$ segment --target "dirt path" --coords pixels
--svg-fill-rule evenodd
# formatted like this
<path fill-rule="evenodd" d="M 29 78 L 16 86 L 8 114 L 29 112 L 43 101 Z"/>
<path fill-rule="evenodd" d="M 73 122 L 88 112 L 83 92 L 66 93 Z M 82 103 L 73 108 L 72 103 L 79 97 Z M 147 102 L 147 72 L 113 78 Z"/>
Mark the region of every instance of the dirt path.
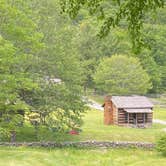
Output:
<path fill-rule="evenodd" d="M 93 100 L 89 99 L 88 98 L 88 102 L 87 106 L 89 106 L 89 107 L 100 111 L 104 111 L 104 109 L 101 105 L 101 104 L 98 103 Z"/>
<path fill-rule="evenodd" d="M 101 105 L 101 104 L 98 103 L 93 100 L 89 99 L 88 98 L 88 102 L 87 106 L 89 106 L 89 107 L 100 111 L 104 111 L 104 109 Z M 153 119 L 153 120 L 154 123 L 158 123 L 164 125 L 166 125 L 166 121 L 158 119 Z"/>
<path fill-rule="evenodd" d="M 157 119 L 152 120 L 154 121 L 152 122 L 157 123 L 164 125 L 166 125 L 166 121 L 161 120 Z"/>

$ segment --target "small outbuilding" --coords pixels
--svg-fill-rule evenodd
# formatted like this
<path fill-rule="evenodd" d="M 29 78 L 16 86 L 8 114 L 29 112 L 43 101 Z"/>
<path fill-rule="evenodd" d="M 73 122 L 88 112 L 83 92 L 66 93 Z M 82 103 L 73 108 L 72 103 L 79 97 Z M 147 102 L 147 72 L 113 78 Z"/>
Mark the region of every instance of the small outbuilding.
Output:
<path fill-rule="evenodd" d="M 104 124 L 106 125 L 110 125 L 112 124 L 122 126 L 141 127 L 149 127 L 152 125 L 153 113 L 153 105 L 146 96 L 108 96 L 106 98 L 105 96 L 105 101 L 103 105 L 104 109 Z"/>

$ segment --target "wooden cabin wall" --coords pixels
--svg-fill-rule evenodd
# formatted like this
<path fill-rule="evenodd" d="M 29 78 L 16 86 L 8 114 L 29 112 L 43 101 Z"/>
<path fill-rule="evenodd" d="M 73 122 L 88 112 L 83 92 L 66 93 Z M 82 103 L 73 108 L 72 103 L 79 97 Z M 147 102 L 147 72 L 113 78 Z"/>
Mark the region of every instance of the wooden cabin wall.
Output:
<path fill-rule="evenodd" d="M 118 110 L 114 104 L 112 104 L 113 114 L 113 124 L 118 124 Z"/>
<path fill-rule="evenodd" d="M 152 123 L 153 116 L 153 112 L 151 113 L 147 113 L 147 116 L 146 123 Z"/>
<path fill-rule="evenodd" d="M 119 109 L 118 112 L 118 125 L 126 125 L 127 121 L 126 117 L 126 113 L 123 109 Z"/>
<path fill-rule="evenodd" d="M 144 121 L 144 117 L 143 113 L 137 113 L 137 123 L 140 124 L 142 123 L 143 125 Z"/>

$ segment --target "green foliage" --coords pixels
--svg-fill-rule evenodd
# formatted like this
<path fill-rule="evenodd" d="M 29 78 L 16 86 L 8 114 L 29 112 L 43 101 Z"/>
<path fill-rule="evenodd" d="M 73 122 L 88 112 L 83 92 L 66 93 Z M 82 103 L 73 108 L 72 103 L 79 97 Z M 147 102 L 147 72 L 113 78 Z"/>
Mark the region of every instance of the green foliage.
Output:
<path fill-rule="evenodd" d="M 164 134 L 161 136 L 160 137 L 157 141 L 156 146 L 157 151 L 161 152 L 162 154 L 162 155 L 166 156 L 166 134 Z"/>
<path fill-rule="evenodd" d="M 9 131 L 10 130 L 17 130 L 15 129 L 19 127 L 19 124 L 23 122 L 23 117 L 16 112 L 19 110 L 28 110 L 29 106 L 25 103 L 25 101 L 21 99 L 20 95 L 20 91 L 25 90 L 30 90 L 35 89 L 37 85 L 33 83 L 31 79 L 26 76 L 28 76 L 27 74 L 22 72 L 17 68 L 19 66 L 17 66 L 21 61 L 21 56 L 19 55 L 16 56 L 16 52 L 17 48 L 16 48 L 9 42 L 5 40 L 1 37 L 0 40 L 0 54 L 1 62 L 0 89 L 1 90 L 0 97 L 0 101 L 1 99 L 0 106 L 0 123 L 3 128 Z"/>
<path fill-rule="evenodd" d="M 146 72 L 142 67 L 138 59 L 136 58 L 130 57 L 123 55 L 115 55 L 110 58 L 104 58 L 100 63 L 94 76 L 94 79 L 97 85 L 97 88 L 106 92 L 108 92 L 112 94 L 124 95 L 129 94 L 144 94 L 148 91 L 147 90 L 151 88 L 150 78 Z"/>
<path fill-rule="evenodd" d="M 70 110 L 69 109 L 67 113 L 65 113 L 67 112 L 61 109 L 57 109 L 57 110 L 50 113 L 46 118 L 47 125 L 54 131 L 63 132 L 69 131 L 71 129 L 79 129 L 82 123 L 81 117 L 80 115 L 75 113 L 74 111 Z"/>
<path fill-rule="evenodd" d="M 85 8 L 89 10 L 90 15 L 95 15 L 97 18 L 102 20 L 102 26 L 99 35 L 101 37 L 108 35 L 109 32 L 111 28 L 119 25 L 121 21 L 125 19 L 127 23 L 128 29 L 131 35 L 133 46 L 136 51 L 140 51 L 140 47 L 144 44 L 142 39 L 141 36 L 141 30 L 143 25 L 144 19 L 144 15 L 149 11 L 156 11 L 157 8 L 161 8 L 164 7 L 164 0 L 153 0 L 149 1 L 145 0 L 137 1 L 130 0 L 122 1 L 119 0 L 111 2 L 107 1 L 97 0 L 91 0 L 93 1 L 86 0 L 82 1 L 78 0 L 73 1 L 69 0 L 64 0 L 60 1 L 62 11 L 68 13 L 71 18 L 75 18 L 78 14 L 81 8 Z"/>
<path fill-rule="evenodd" d="M 95 1 L 68 1 L 48 0 L 33 0 L 29 1 L 21 0 L 1 0 L 0 7 L 0 16 L 1 20 L 0 29 L 0 119 L 1 131 L 5 131 L 7 137 L 16 130 L 18 134 L 24 124 L 25 119 L 32 122 L 34 117 L 27 119 L 28 115 L 37 114 L 37 126 L 31 123 L 35 128 L 36 136 L 40 127 L 53 128 L 58 132 L 64 131 L 70 128 L 79 128 L 82 122 L 81 116 L 85 109 L 85 104 L 82 100 L 82 89 L 95 88 L 94 73 L 98 70 L 100 61 L 115 54 L 130 55 L 138 57 L 143 68 L 148 73 L 149 77 L 145 74 L 145 80 L 141 80 L 142 84 L 134 83 L 138 88 L 133 90 L 127 82 L 123 82 L 129 86 L 130 93 L 146 93 L 150 85 L 147 80 L 152 81 L 152 88 L 148 92 L 154 93 L 163 92 L 166 86 L 165 49 L 165 10 L 161 8 L 156 15 L 156 20 L 153 20 L 150 13 L 145 17 L 146 9 L 156 9 L 163 6 L 162 1 L 148 1 L 145 5 L 144 1 L 133 1 L 129 0 L 125 1 L 103 1 L 99 0 Z M 132 37 L 137 33 L 138 37 L 135 36 L 133 43 L 146 43 L 146 47 L 140 51 L 135 55 L 132 50 L 132 46 L 129 40 L 129 36 L 127 32 L 127 26 Z M 144 41 L 140 40 L 141 30 L 143 20 L 145 22 L 143 32 L 145 37 Z M 101 26 L 100 37 L 108 35 L 101 40 L 96 35 L 98 32 L 98 25 Z M 128 93 L 128 92 L 118 88 L 119 84 L 114 90 L 118 93 Z M 74 21 L 65 16 L 66 11 L 73 19 L 77 14 L 78 16 Z M 106 91 L 111 88 L 105 89 L 102 82 L 102 86 L 98 84 L 98 89 Z M 56 78 L 62 81 L 59 83 L 54 83 L 49 81 Z M 62 8 L 64 10 L 63 14 L 59 13 Z M 115 30 L 110 28 L 116 26 Z M 59 121 L 58 117 L 61 117 L 61 121 Z M 89 14 L 86 9 L 89 8 Z M 119 78 L 115 76 L 117 81 Z M 111 29 L 110 33 L 106 34 Z M 144 85 L 144 88 L 139 86 Z"/>
<path fill-rule="evenodd" d="M 0 127 L 0 141 L 4 141 L 9 139 L 10 135 L 11 134 L 2 127 Z"/>
<path fill-rule="evenodd" d="M 65 19 L 61 22 L 61 18 L 58 13 L 59 11 L 54 4 L 55 0 L 45 1 L 44 0 L 39 3 L 35 0 L 27 2 L 22 0 L 14 1 L 9 0 L 7 1 L 3 0 L 0 5 L 1 13 L 0 11 L 1 22 L 0 29 L 1 33 L 0 44 L 0 91 L 1 89 L 0 98 L 0 124 L 5 131 L 13 134 L 23 126 L 24 118 L 19 112 L 20 110 L 30 116 L 28 119 L 35 128 L 36 136 L 38 131 L 39 125 L 46 125 L 49 123 L 44 121 L 44 119 L 60 109 L 65 112 L 64 119 L 70 116 L 74 123 L 73 127 L 77 122 L 79 125 L 79 113 L 84 111 L 84 104 L 81 98 L 81 81 L 82 79 L 80 62 L 75 50 L 70 49 L 72 40 L 72 34 L 66 32 L 72 32 L 73 30 L 72 25 L 69 29 Z M 48 81 L 55 78 L 60 78 L 64 82 L 60 85 L 57 85 Z M 37 114 L 39 119 L 36 124 L 36 120 L 31 112 Z M 75 116 L 70 115 L 68 111 L 73 111 Z M 59 127 L 63 128 L 63 123 L 59 123 Z M 55 17 L 58 23 L 54 23 Z"/>

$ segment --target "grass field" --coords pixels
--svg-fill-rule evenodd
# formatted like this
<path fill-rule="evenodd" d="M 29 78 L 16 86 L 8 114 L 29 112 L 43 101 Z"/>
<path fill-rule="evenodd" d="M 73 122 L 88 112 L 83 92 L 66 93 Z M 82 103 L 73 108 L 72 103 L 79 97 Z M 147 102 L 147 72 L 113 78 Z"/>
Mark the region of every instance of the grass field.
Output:
<path fill-rule="evenodd" d="M 166 108 L 164 108 L 156 107 L 154 110 L 154 119 L 158 119 L 166 121 Z"/>
<path fill-rule="evenodd" d="M 84 120 L 84 124 L 82 127 L 82 132 L 78 135 L 70 135 L 67 133 L 63 135 L 57 135 L 57 132 L 53 133 L 47 129 L 41 128 L 39 133 L 39 137 L 37 141 L 79 141 L 94 140 L 98 140 L 103 141 L 101 140 L 121 141 L 137 141 L 150 142 L 154 142 L 157 136 L 158 136 L 163 132 L 163 128 L 166 127 L 166 126 L 158 124 L 152 124 L 154 125 L 150 128 L 144 129 L 132 128 L 113 126 L 107 126 L 103 124 L 103 112 L 101 111 L 97 111 L 93 110 L 86 113 L 85 112 Z M 17 141 L 36 141 L 35 138 L 33 128 L 29 126 L 25 126 L 20 133 L 17 134 Z"/>
<path fill-rule="evenodd" d="M 140 149 L 116 149 L 94 148 L 57 148 L 52 149 L 20 147 L 19 148 L 11 147 L 0 147 L 0 166 L 33 166 L 31 165 L 40 166 L 104 166 L 140 166 L 144 165 L 159 166 L 165 166 L 166 159 L 154 150 L 153 151 Z M 78 135 L 73 136 L 66 133 L 62 135 L 55 133 L 53 133 L 45 128 L 40 128 L 38 140 L 35 139 L 34 130 L 30 125 L 26 124 L 22 130 L 17 135 L 17 141 L 77 141 L 94 140 L 123 141 L 134 141 L 151 142 L 155 142 L 156 138 L 160 136 L 166 126 L 158 124 L 153 124 L 152 128 L 142 129 L 132 128 L 113 126 L 107 126 L 103 125 L 103 112 L 101 111 L 92 110 L 85 113 L 84 118 L 84 124 L 82 127 L 82 132 Z M 164 110 L 156 108 L 154 112 L 154 117 L 160 119 L 165 119 L 165 108 Z"/>
<path fill-rule="evenodd" d="M 104 96 L 94 95 L 89 95 L 88 98 L 93 100 L 101 104 L 101 106 L 104 102 Z"/>
<path fill-rule="evenodd" d="M 0 150 L 0 166 L 79 166 L 127 166 L 140 166 L 144 165 L 145 166 L 149 165 L 154 166 L 165 166 L 166 160 L 166 158 L 162 157 L 161 155 L 154 151 L 149 151 L 137 149 L 81 149 L 72 148 L 54 149 L 50 149 L 28 148 L 24 147 L 18 148 L 7 148 L 1 147 Z"/>

